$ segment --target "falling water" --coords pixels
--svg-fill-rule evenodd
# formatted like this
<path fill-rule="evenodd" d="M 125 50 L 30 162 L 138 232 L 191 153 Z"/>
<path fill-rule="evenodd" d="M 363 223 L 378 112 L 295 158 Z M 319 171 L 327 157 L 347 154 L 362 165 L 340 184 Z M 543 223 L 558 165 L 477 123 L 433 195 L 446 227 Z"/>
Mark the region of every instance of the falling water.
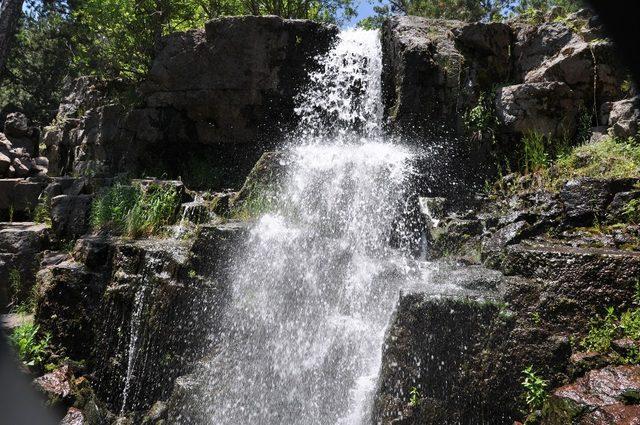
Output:
<path fill-rule="evenodd" d="M 406 195 L 404 189 L 412 172 L 412 151 L 386 140 L 382 130 L 382 111 L 380 87 L 381 58 L 378 34 L 372 31 L 349 30 L 342 33 L 336 46 L 321 62 L 320 71 L 311 74 L 311 85 L 297 99 L 301 124 L 285 150 L 287 158 L 283 188 L 277 199 L 275 210 L 262 216 L 252 228 L 247 250 L 236 261 L 232 280 L 232 297 L 223 327 L 219 351 L 207 362 L 206 385 L 199 403 L 208 424 L 366 424 L 379 367 L 384 333 L 400 289 L 416 271 L 410 260 L 389 242 Z"/>

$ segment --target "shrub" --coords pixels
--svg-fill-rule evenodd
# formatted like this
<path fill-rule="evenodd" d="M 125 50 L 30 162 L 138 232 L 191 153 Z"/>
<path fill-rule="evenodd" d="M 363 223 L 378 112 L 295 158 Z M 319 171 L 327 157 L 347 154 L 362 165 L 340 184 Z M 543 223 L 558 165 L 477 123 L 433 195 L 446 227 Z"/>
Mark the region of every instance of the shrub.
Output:
<path fill-rule="evenodd" d="M 529 366 L 522 371 L 524 378 L 522 382 L 522 386 L 524 390 L 524 395 L 525 401 L 531 412 L 541 408 L 548 397 L 547 390 L 548 382 L 537 375 L 532 366 Z"/>
<path fill-rule="evenodd" d="M 177 190 L 173 186 L 152 184 L 144 190 L 138 186 L 116 184 L 104 192 L 93 201 L 91 213 L 91 222 L 94 229 L 110 228 L 114 230 L 125 234 L 130 237 L 136 237 L 156 233 L 161 227 L 172 223 L 175 219 L 176 213 L 180 202 Z"/>
<path fill-rule="evenodd" d="M 39 327 L 31 323 L 27 323 L 16 327 L 10 337 L 10 341 L 15 348 L 21 361 L 30 366 L 39 366 L 44 361 L 46 352 L 49 345 L 50 335 L 46 334 L 40 338 L 38 337 Z"/>

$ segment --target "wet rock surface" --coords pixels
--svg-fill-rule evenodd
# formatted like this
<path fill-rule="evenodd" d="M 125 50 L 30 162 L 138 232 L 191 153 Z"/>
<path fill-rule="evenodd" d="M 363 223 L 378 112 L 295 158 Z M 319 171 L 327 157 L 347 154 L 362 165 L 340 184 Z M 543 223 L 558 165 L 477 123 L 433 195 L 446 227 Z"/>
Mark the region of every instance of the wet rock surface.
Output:
<path fill-rule="evenodd" d="M 245 225 L 231 224 L 204 226 L 190 243 L 170 239 L 127 241 L 101 236 L 84 237 L 77 242 L 72 258 L 46 266 L 38 275 L 39 280 L 36 319 L 42 331 L 50 333 L 53 345 L 64 348 L 64 355 L 86 361 L 96 395 L 112 411 L 136 412 L 148 409 L 154 401 L 168 398 L 175 378 L 189 369 L 190 365 L 204 353 L 211 343 L 206 337 L 211 335 L 224 308 L 227 291 L 224 280 L 229 257 L 240 247 Z M 122 396 L 127 393 L 126 406 Z"/>

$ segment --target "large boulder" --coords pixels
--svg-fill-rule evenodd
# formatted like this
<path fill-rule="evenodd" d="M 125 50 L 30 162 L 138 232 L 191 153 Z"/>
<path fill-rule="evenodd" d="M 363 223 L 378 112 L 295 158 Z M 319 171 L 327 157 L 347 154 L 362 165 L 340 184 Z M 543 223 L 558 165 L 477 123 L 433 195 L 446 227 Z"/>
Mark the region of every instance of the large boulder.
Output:
<path fill-rule="evenodd" d="M 26 179 L 10 178 L 12 179 L 0 179 L 0 217 L 4 220 L 12 219 L 17 221 L 27 219 L 31 216 L 38 204 L 40 196 L 46 185 L 46 181 L 33 181 Z"/>
<path fill-rule="evenodd" d="M 4 126 L 4 133 L 11 142 L 14 148 L 22 148 L 30 155 L 35 157 L 38 152 L 38 132 L 36 128 L 30 126 L 29 121 L 25 115 L 19 112 L 15 112 L 7 115 Z"/>
<path fill-rule="evenodd" d="M 582 39 L 564 24 L 559 22 L 553 23 L 545 23 L 539 26 L 523 24 L 516 25 L 516 37 L 513 50 L 513 55 L 515 63 L 515 76 L 518 81 L 524 81 L 528 73 L 537 68 L 546 60 L 554 56 L 563 48 L 571 43 L 579 43 Z"/>
<path fill-rule="evenodd" d="M 626 99 L 615 102 L 611 104 L 609 115 L 608 114 L 609 134 L 612 136 L 624 139 L 637 136 L 640 129 L 640 100 L 637 96 L 633 98 Z"/>
<path fill-rule="evenodd" d="M 498 89 L 495 101 L 495 105 L 498 118 L 506 133 L 524 134 L 529 131 L 534 131 L 550 137 L 561 137 L 567 134 L 573 134 L 576 130 L 579 99 L 567 84 L 560 82 L 536 82 L 508 86 Z"/>
<path fill-rule="evenodd" d="M 560 51 L 540 64 L 540 66 L 528 72 L 524 78 L 525 82 L 557 81 L 566 83 L 574 92 L 578 93 L 585 106 L 597 102 L 596 107 L 604 102 L 620 98 L 623 94 L 621 90 L 621 83 L 624 79 L 624 69 L 618 61 L 614 45 L 610 41 L 587 42 L 579 38 L 572 38 Z"/>
<path fill-rule="evenodd" d="M 59 239 L 66 240 L 72 240 L 77 238 L 85 233 L 89 230 L 91 204 L 93 197 L 92 195 L 59 195 L 51 198 L 51 219 L 52 229 Z"/>

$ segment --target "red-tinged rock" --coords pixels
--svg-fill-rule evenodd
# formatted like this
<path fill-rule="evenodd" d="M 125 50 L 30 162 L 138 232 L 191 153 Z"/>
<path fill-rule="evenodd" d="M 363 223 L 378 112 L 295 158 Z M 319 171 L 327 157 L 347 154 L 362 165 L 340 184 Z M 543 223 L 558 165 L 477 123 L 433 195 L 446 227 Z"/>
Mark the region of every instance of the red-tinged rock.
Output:
<path fill-rule="evenodd" d="M 81 410 L 74 407 L 68 409 L 67 413 L 60 423 L 60 425 L 83 425 L 86 423 L 84 415 Z"/>
<path fill-rule="evenodd" d="M 53 402 L 67 398 L 71 392 L 71 382 L 73 378 L 73 375 L 68 366 L 66 364 L 52 372 L 44 375 L 34 380 L 34 385 L 41 391 Z"/>
<path fill-rule="evenodd" d="M 545 409 L 542 424 L 548 425 L 575 424 L 593 425 L 616 424 L 640 424 L 640 371 L 640 366 L 610 366 L 605 368 L 591 371 L 573 383 L 559 388 L 553 392 Z"/>

